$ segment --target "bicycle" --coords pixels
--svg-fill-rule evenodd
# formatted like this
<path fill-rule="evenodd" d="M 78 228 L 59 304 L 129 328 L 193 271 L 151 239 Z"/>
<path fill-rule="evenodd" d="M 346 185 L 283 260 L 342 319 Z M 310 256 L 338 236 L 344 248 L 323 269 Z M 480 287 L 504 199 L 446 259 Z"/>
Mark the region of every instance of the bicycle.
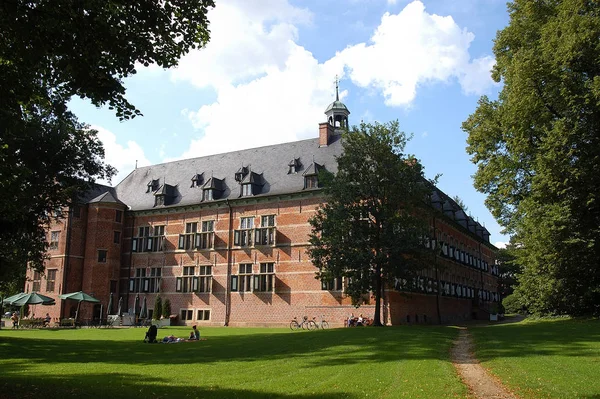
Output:
<path fill-rule="evenodd" d="M 322 315 L 321 320 L 318 324 L 316 321 L 316 317 L 313 317 L 313 323 L 315 323 L 316 328 L 319 329 L 319 328 L 324 330 L 329 328 L 328 322 L 324 319 L 324 315 Z"/>
<path fill-rule="evenodd" d="M 296 331 L 300 329 L 300 328 L 304 330 L 312 330 L 318 328 L 316 322 L 313 320 L 309 320 L 307 316 L 304 316 L 302 322 L 300 323 L 298 322 L 297 317 L 294 317 L 290 323 L 290 328 L 292 331 Z"/>

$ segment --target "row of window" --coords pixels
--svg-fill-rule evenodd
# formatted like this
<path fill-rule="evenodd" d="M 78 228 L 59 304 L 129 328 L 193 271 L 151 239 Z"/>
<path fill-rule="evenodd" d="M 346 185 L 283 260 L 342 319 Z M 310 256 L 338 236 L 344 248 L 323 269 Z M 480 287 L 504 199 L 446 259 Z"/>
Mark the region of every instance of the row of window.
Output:
<path fill-rule="evenodd" d="M 495 264 L 490 268 L 489 263 L 463 250 L 454 247 L 442 241 L 438 242 L 434 239 L 424 241 L 427 248 L 436 249 L 440 249 L 443 256 L 447 258 L 452 259 L 465 265 L 482 271 L 489 272 L 493 275 L 498 275 L 498 268 Z"/>
<path fill-rule="evenodd" d="M 196 319 L 194 320 L 201 321 L 206 321 L 210 320 L 210 317 L 211 311 L 207 309 L 198 309 L 195 314 L 196 315 Z M 180 314 L 182 322 L 183 321 L 191 321 L 193 320 L 194 312 L 192 309 L 181 309 Z"/>
<path fill-rule="evenodd" d="M 249 263 L 245 264 L 240 264 L 238 268 L 238 275 L 231 275 L 231 291 L 236 292 L 274 292 L 275 284 L 274 263 L 269 262 L 267 263 L 260 263 L 258 273 L 253 273 L 253 264 Z M 212 292 L 212 266 L 185 266 L 181 277 L 176 277 L 175 292 L 186 292 L 208 293 Z M 137 268 L 135 271 L 135 277 L 130 278 L 129 283 L 129 292 L 140 292 L 153 293 L 160 292 L 160 283 L 162 275 L 162 268 L 150 268 L 148 274 L 146 268 Z"/>
<path fill-rule="evenodd" d="M 57 270 L 55 269 L 50 269 L 46 271 L 46 292 L 55 292 L 55 286 Z M 41 272 L 35 271 L 33 275 L 32 284 L 32 292 L 39 292 L 41 289 Z"/>
<path fill-rule="evenodd" d="M 479 289 L 465 285 L 453 283 L 441 280 L 439 287 L 439 293 L 443 296 L 454 296 L 460 298 L 473 298 L 477 297 L 482 300 L 495 302 L 499 301 L 499 294 L 486 290 Z M 438 285 L 436 280 L 430 278 L 417 276 L 411 279 L 396 279 L 395 281 L 394 288 L 399 291 L 417 292 L 431 294 L 438 294 Z"/>

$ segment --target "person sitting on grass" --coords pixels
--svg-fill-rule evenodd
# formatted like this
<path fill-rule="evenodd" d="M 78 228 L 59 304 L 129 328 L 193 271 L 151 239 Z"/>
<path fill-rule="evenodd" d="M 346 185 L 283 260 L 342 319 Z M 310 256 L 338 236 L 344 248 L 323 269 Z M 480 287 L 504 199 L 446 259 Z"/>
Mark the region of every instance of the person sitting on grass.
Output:
<path fill-rule="evenodd" d="M 189 338 L 189 340 L 200 340 L 200 333 L 196 325 L 193 325 L 192 330 L 190 333 Z"/>
<path fill-rule="evenodd" d="M 151 325 L 148 330 L 144 339 L 144 342 L 154 343 L 158 342 L 156 341 L 157 333 L 157 326 L 155 325 Z"/>

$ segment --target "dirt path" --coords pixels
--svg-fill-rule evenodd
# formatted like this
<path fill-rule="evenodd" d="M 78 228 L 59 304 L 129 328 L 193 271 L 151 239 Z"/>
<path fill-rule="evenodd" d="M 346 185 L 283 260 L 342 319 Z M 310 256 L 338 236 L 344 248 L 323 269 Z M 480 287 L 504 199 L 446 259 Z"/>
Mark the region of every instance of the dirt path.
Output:
<path fill-rule="evenodd" d="M 451 353 L 453 363 L 463 381 L 467 386 L 474 397 L 478 399 L 518 399 L 518 397 L 512 393 L 497 380 L 489 374 L 486 371 L 473 356 L 472 345 L 472 340 L 467 328 L 462 327 L 459 333 L 458 341 L 457 339 Z"/>

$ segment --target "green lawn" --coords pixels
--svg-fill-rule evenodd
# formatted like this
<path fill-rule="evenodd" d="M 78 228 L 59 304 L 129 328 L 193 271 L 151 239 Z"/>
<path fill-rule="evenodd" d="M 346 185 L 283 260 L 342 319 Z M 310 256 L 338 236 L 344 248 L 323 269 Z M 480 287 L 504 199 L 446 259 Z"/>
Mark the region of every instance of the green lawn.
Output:
<path fill-rule="evenodd" d="M 600 320 L 590 320 L 554 319 L 548 320 L 527 321 L 519 323 L 469 328 L 475 339 L 476 345 L 476 355 L 480 362 L 523 398 L 590 399 L 600 399 Z"/>
<path fill-rule="evenodd" d="M 286 329 L 202 328 L 202 335 L 208 340 L 192 343 L 164 344 L 143 344 L 145 329 L 20 330 L 0 330 L 0 397 L 25 398 L 103 397 L 112 398 L 263 398 L 466 398 L 467 391 L 458 378 L 449 359 L 449 349 L 458 332 L 453 327 L 392 327 L 388 328 L 355 328 L 308 332 L 292 332 Z M 189 329 L 175 328 L 159 329 L 159 338 L 171 333 L 186 337 Z"/>

